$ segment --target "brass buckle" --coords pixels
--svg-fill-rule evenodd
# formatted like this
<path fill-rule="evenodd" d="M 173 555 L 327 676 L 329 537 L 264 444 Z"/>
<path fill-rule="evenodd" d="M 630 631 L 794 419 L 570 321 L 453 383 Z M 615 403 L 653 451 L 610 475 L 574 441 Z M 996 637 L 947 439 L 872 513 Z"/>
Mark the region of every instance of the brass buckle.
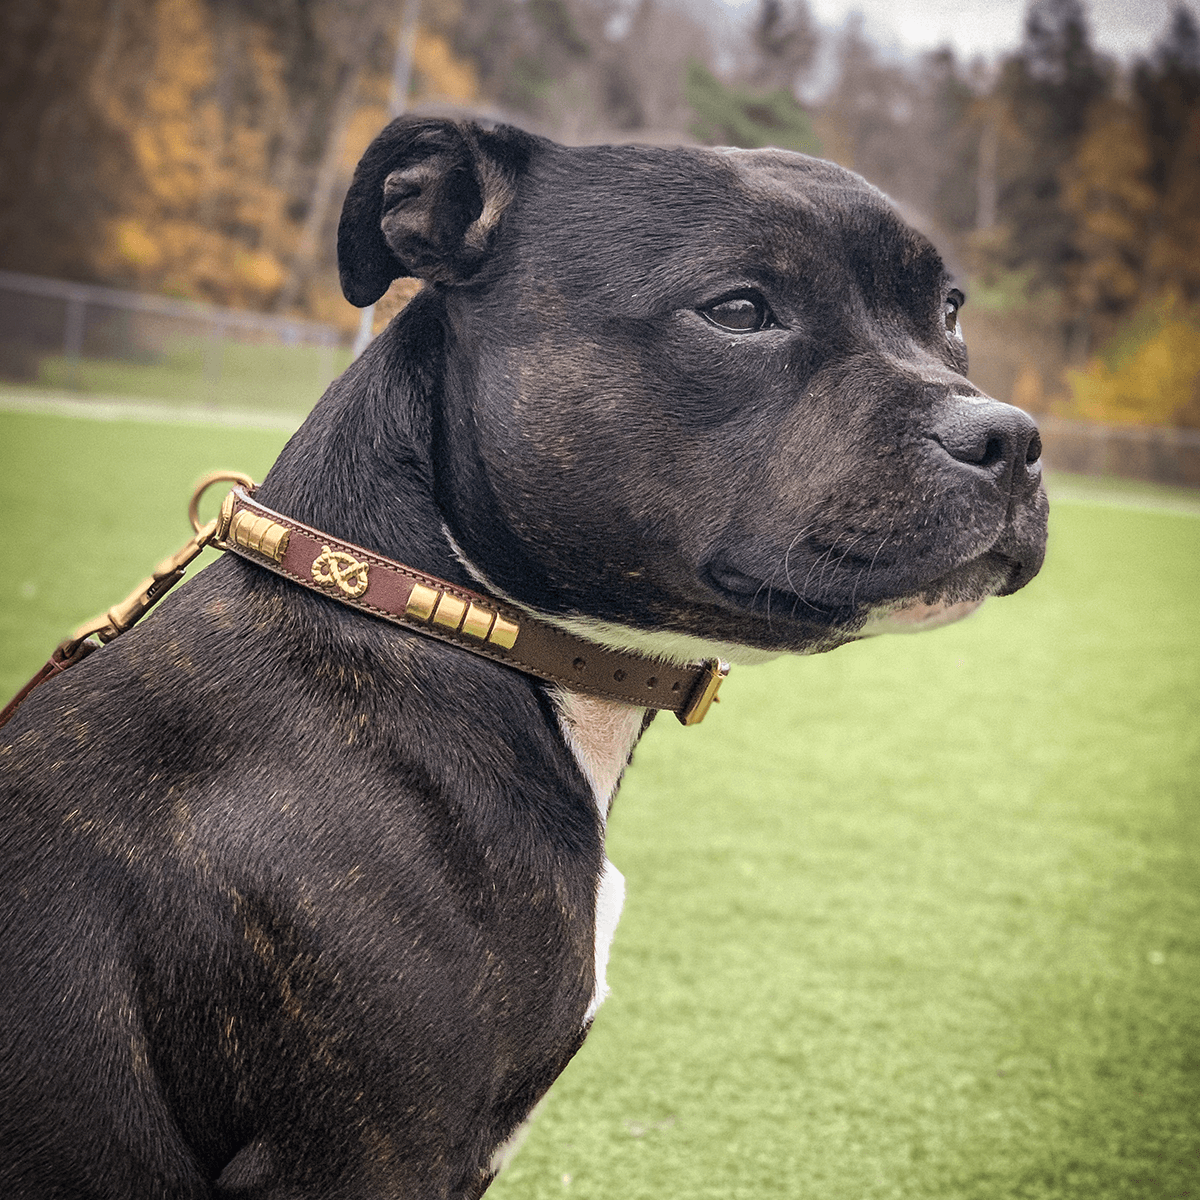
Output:
<path fill-rule="evenodd" d="M 703 720 L 713 702 L 718 702 L 717 694 L 724 679 L 728 674 L 730 669 L 729 664 L 715 658 L 707 660 L 704 664 L 704 672 L 694 688 L 685 708 L 677 714 L 678 720 L 685 726 L 695 725 Z"/>
<path fill-rule="evenodd" d="M 215 533 L 217 522 L 213 520 L 198 529 L 196 534 L 177 552 L 158 563 L 153 570 L 125 599 L 78 628 L 62 645 L 63 652 L 70 653 L 83 641 L 94 635 L 103 643 L 109 642 L 132 626 L 169 590 L 183 578 L 186 568 L 201 552 Z"/>
<path fill-rule="evenodd" d="M 215 482 L 229 480 L 253 489 L 254 482 L 243 473 L 225 471 L 208 474 L 197 485 L 189 506 L 188 514 L 195 533 L 177 552 L 158 563 L 153 570 L 125 599 L 78 628 L 58 648 L 68 657 L 86 641 L 96 637 L 102 645 L 111 641 L 132 626 L 174 586 L 183 578 L 186 568 L 217 534 L 220 519 L 214 519 L 203 525 L 199 522 L 198 507 L 200 498 L 204 491 Z"/>
<path fill-rule="evenodd" d="M 209 472 L 197 482 L 188 509 L 188 516 L 193 528 L 198 535 L 201 531 L 201 524 L 199 518 L 199 504 L 201 497 L 206 490 L 217 482 L 226 481 L 241 485 L 251 494 L 256 490 L 256 485 L 250 477 L 240 472 L 224 470 Z M 225 531 L 223 526 L 228 521 L 221 521 L 217 538 L 223 537 Z"/>

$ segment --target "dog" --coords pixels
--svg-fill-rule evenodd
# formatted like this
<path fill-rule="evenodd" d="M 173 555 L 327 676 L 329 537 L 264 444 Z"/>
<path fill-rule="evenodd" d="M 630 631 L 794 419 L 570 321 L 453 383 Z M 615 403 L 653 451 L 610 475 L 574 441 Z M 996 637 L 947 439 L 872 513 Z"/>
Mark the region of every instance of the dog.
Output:
<path fill-rule="evenodd" d="M 6 1197 L 478 1198 L 490 1184 L 535 1105 L 582 1043 L 600 1000 L 624 882 L 603 851 L 608 808 L 637 741 L 660 705 L 554 682 L 349 607 L 281 575 L 263 551 L 244 548 L 200 572 L 134 629 L 32 694 L 3 734 L 0 1188 Z M 513 616 L 660 669 L 822 652 L 873 633 L 941 625 L 1026 584 L 1041 566 L 1047 527 L 1038 434 L 1032 418 L 971 386 L 957 312 L 963 300 L 934 248 L 865 180 L 828 162 L 776 150 L 561 146 L 510 127 L 402 117 L 381 132 L 360 161 L 343 208 L 337 249 L 346 298 L 366 307 L 403 275 L 425 286 L 327 392 L 269 472 L 254 500 L 303 527 L 429 574 Z"/>

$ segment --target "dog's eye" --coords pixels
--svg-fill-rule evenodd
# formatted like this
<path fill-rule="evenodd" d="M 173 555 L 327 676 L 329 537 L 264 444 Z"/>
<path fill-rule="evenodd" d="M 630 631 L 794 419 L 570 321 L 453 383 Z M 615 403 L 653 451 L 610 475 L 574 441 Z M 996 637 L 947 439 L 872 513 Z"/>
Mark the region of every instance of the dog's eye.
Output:
<path fill-rule="evenodd" d="M 964 294 L 959 289 L 951 289 L 946 298 L 944 312 L 945 327 L 952 335 L 958 332 L 958 313 L 965 300 Z"/>
<path fill-rule="evenodd" d="M 703 317 L 711 323 L 728 331 L 743 333 L 757 332 L 774 326 L 776 322 L 764 298 L 757 293 L 747 292 L 717 301 L 698 310 Z"/>

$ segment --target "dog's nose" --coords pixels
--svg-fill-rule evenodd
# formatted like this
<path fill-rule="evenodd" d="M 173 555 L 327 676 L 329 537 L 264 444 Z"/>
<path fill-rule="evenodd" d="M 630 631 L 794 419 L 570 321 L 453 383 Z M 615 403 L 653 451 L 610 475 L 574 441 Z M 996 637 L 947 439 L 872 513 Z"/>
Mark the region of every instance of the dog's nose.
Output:
<path fill-rule="evenodd" d="M 956 396 L 938 404 L 931 436 L 953 458 L 959 462 L 985 470 L 999 481 L 1015 478 L 1020 472 L 1031 472 L 1041 457 L 1041 437 L 1033 419 L 1020 408 L 985 397 Z"/>

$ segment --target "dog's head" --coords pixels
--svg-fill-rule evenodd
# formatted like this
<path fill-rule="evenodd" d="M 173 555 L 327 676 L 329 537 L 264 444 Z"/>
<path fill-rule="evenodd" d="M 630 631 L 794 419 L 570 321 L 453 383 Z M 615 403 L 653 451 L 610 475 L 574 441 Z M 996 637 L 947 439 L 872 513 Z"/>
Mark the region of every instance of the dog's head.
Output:
<path fill-rule="evenodd" d="M 464 558 L 498 592 L 607 643 L 686 659 L 716 651 L 738 660 L 765 652 L 822 650 L 869 632 L 942 623 L 1029 582 L 1042 562 L 1047 524 L 1037 428 L 1024 412 L 983 395 L 970 382 L 957 312 L 962 301 L 933 245 L 903 222 L 887 198 L 856 175 L 827 162 L 787 152 L 620 147 L 564 147 L 508 129 L 405 119 L 388 127 L 363 157 L 343 213 L 338 253 L 347 298 L 368 305 L 400 274 L 430 280 L 447 334 L 432 450 L 440 507 Z"/>

